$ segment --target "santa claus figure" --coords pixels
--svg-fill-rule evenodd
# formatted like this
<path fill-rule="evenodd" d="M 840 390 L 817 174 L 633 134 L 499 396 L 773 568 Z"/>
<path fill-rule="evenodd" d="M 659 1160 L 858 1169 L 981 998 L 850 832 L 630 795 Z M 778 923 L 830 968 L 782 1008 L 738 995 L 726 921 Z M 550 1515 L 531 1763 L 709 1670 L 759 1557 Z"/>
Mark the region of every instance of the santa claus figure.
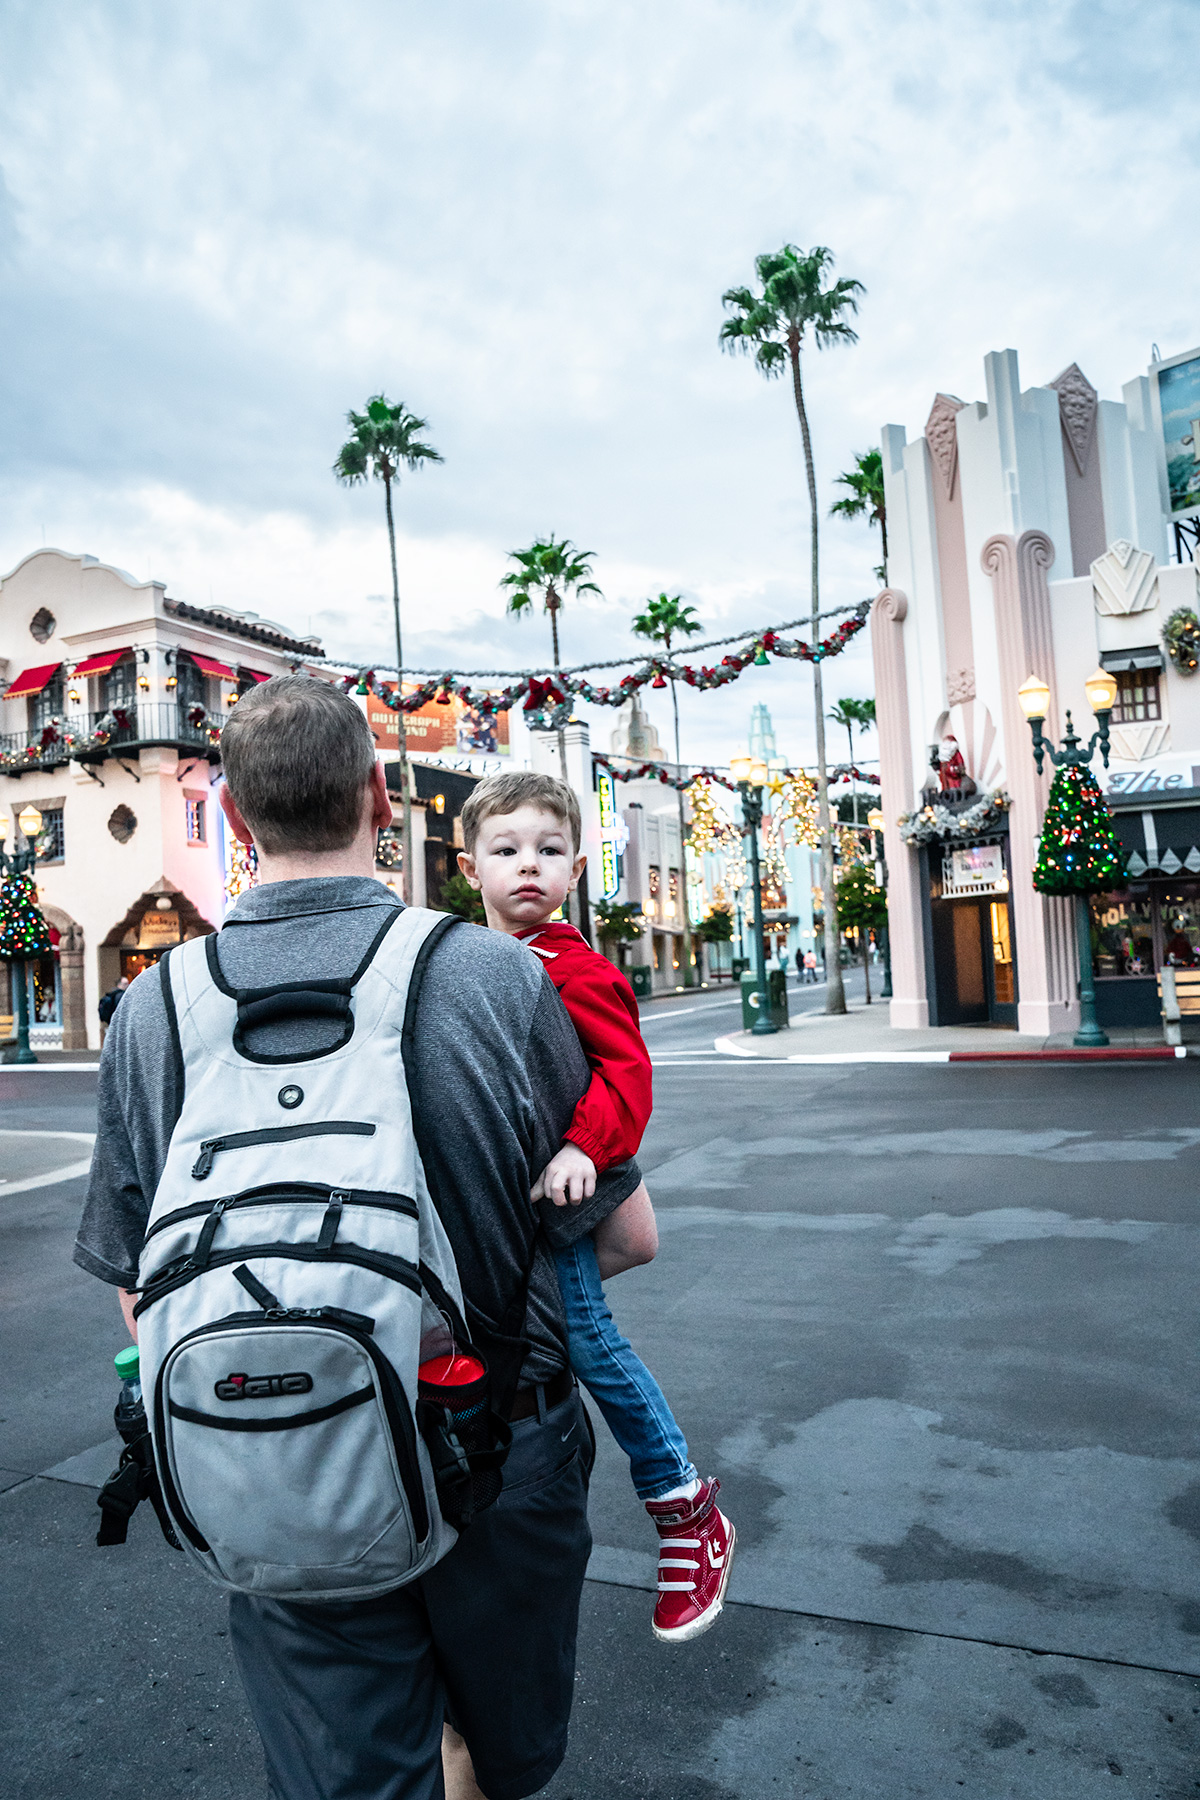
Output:
<path fill-rule="evenodd" d="M 957 796 L 962 793 L 967 779 L 965 762 L 956 738 L 949 733 L 941 742 L 939 747 L 938 770 L 941 792 Z"/>

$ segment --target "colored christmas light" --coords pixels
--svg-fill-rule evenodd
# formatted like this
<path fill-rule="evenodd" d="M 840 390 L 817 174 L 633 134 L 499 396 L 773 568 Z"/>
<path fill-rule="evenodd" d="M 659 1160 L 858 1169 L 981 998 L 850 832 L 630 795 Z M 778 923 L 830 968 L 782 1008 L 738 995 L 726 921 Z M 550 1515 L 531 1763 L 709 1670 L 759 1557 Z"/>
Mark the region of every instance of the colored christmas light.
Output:
<path fill-rule="evenodd" d="M 7 875 L 0 887 L 0 956 L 6 960 L 28 960 L 50 953 L 52 946 L 49 926 L 37 903 L 36 885 L 30 871 Z"/>
<path fill-rule="evenodd" d="M 1032 879 L 1037 892 L 1060 895 L 1108 891 L 1123 886 L 1126 874 L 1124 853 L 1115 832 L 1112 818 L 1096 780 L 1086 767 L 1069 763 L 1058 770 L 1052 784 Z"/>

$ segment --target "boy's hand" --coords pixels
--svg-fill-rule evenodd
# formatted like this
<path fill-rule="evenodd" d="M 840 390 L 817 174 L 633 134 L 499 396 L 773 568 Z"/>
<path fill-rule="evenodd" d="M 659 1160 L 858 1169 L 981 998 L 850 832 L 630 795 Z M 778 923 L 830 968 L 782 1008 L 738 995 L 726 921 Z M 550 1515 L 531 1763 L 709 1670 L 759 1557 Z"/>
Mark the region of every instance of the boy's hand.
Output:
<path fill-rule="evenodd" d="M 597 1170 L 593 1161 L 575 1143 L 567 1142 L 543 1169 L 531 1191 L 531 1200 L 550 1199 L 555 1206 L 578 1205 L 586 1198 L 591 1198 L 595 1191 Z"/>

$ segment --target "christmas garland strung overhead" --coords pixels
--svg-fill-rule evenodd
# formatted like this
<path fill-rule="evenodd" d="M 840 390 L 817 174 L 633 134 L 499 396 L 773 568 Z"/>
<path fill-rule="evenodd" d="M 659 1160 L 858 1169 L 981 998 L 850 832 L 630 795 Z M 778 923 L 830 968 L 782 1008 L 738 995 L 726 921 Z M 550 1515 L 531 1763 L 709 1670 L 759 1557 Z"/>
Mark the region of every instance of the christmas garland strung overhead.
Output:
<path fill-rule="evenodd" d="M 686 791 L 696 782 L 711 782 L 733 792 L 737 785 L 729 776 L 707 767 L 697 770 L 687 777 L 672 777 L 667 767 L 657 762 L 648 761 L 626 768 L 618 768 L 609 757 L 593 751 L 593 760 L 607 769 L 614 779 L 623 782 L 645 780 L 655 780 L 674 789 Z M 879 774 L 863 771 L 852 765 L 840 765 L 828 772 L 828 784 L 853 780 L 878 786 L 880 782 Z M 786 769 L 777 777 L 784 784 L 797 781 L 814 783 L 814 778 L 801 771 Z"/>
<path fill-rule="evenodd" d="M 28 870 L 6 876 L 0 888 L 0 957 L 6 960 L 26 960 L 49 954 L 53 947 L 49 927 L 37 903 L 37 889 L 32 875 Z"/>
<path fill-rule="evenodd" d="M 736 652 L 722 657 L 719 665 L 695 667 L 663 657 L 650 658 L 613 686 L 598 686 L 580 676 L 562 672 L 522 675 L 500 690 L 471 685 L 480 679 L 474 673 L 449 671 L 423 682 L 399 698 L 394 687 L 375 688 L 373 672 L 344 678 L 345 689 L 362 693 L 371 691 L 393 711 L 413 713 L 432 703 L 448 705 L 455 699 L 486 716 L 507 711 L 520 702 L 531 727 L 558 729 L 569 721 L 572 702 L 579 699 L 589 704 L 616 707 L 624 705 L 647 685 L 663 690 L 674 680 L 700 691 L 711 691 L 737 679 L 749 665 L 766 666 L 770 656 L 818 663 L 841 652 L 866 623 L 872 602 L 863 602 L 827 637 L 814 646 L 801 639 L 786 640 L 773 630 L 766 631 Z"/>

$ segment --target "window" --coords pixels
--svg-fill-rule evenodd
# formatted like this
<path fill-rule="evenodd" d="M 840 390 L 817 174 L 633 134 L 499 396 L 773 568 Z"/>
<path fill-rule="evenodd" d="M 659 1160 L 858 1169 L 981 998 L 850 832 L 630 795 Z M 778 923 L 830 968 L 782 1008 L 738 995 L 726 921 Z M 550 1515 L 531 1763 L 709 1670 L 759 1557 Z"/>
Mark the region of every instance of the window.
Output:
<path fill-rule="evenodd" d="M 204 799 L 194 798 L 185 798 L 186 830 L 186 839 L 189 844 L 206 844 L 206 803 Z"/>
<path fill-rule="evenodd" d="M 1128 724 L 1162 719 L 1159 669 L 1134 669 L 1116 671 L 1118 690 L 1112 718 L 1113 724 Z"/>
<path fill-rule="evenodd" d="M 652 919 L 658 912 L 661 881 L 660 867 L 651 864 L 648 869 L 648 902 L 647 911 Z"/>
<path fill-rule="evenodd" d="M 63 809 L 59 808 L 42 809 L 43 829 L 37 843 L 37 861 L 42 862 L 60 862 L 64 860 L 65 848 Z"/>
<path fill-rule="evenodd" d="M 53 719 L 62 717 L 64 710 L 64 682 L 61 669 L 39 693 L 30 698 L 30 727 L 35 733 L 43 730 Z"/>
<path fill-rule="evenodd" d="M 668 920 L 675 921 L 677 914 L 677 906 L 679 895 L 679 873 L 677 869 L 671 868 L 668 872 L 668 891 L 666 904 L 664 910 L 664 917 Z"/>

